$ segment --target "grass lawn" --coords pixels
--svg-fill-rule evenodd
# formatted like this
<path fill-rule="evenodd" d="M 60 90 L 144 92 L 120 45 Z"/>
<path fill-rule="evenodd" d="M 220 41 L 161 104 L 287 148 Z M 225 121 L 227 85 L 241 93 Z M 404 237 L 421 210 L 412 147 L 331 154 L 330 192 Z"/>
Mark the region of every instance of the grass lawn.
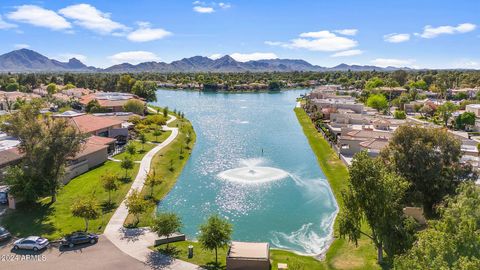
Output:
<path fill-rule="evenodd" d="M 136 226 L 149 226 L 152 218 L 155 214 L 157 202 L 164 198 L 173 187 L 177 180 L 190 155 L 195 143 L 196 135 L 190 122 L 185 119 L 178 119 L 169 124 L 170 127 L 179 127 L 179 133 L 177 137 L 173 142 L 157 153 L 154 157 L 150 168 L 155 171 L 157 175 L 162 181 L 161 185 L 154 187 L 153 198 L 149 200 L 149 206 L 146 212 L 140 216 L 140 223 Z M 141 192 L 145 196 L 149 196 L 151 193 L 151 188 L 145 185 Z M 129 215 L 125 222 L 125 225 L 131 225 L 133 222 L 133 216 Z M 189 133 L 191 139 L 187 147 L 187 142 L 186 138 Z"/>
<path fill-rule="evenodd" d="M 225 269 L 227 249 L 218 249 L 218 265 L 215 265 L 215 252 L 211 251 L 203 250 L 201 246 L 198 242 L 184 241 L 179 242 L 171 243 L 170 242 L 168 250 L 166 245 L 162 245 L 151 248 L 157 251 L 171 256 L 175 258 L 201 266 L 207 269 Z M 194 255 L 192 258 L 188 258 L 188 246 L 193 245 Z"/>
<path fill-rule="evenodd" d="M 143 133 L 146 135 L 147 140 L 152 142 L 159 143 L 163 142 L 164 141 L 168 138 L 171 133 L 171 131 L 162 131 L 160 136 L 157 137 L 153 135 L 154 132 L 152 131 L 151 131 Z"/>
<path fill-rule="evenodd" d="M 124 197 L 131 185 L 132 181 L 126 182 L 119 181 L 119 189 L 112 192 L 112 201 L 115 207 L 104 208 L 103 206 L 108 200 L 108 193 L 102 187 L 101 180 L 101 176 L 108 171 L 116 173 L 123 177 L 125 172 L 120 167 L 120 162 L 107 161 L 104 165 L 100 166 L 73 179 L 59 191 L 56 202 L 50 205 L 50 197 L 46 197 L 34 206 L 30 206 L 19 204 L 17 210 L 9 212 L 6 216 L 2 218 L 2 223 L 10 232 L 16 236 L 41 235 L 52 240 L 60 238 L 65 234 L 69 233 L 76 230 L 85 230 L 85 224 L 83 219 L 74 217 L 71 214 L 70 209 L 72 202 L 81 197 L 94 196 L 102 213 L 98 219 L 89 221 L 89 231 L 101 233 L 108 222 L 114 211 Z M 133 170 L 130 170 L 128 174 L 131 179 L 137 175 L 139 165 L 135 164 Z"/>
<path fill-rule="evenodd" d="M 334 194 L 341 211 L 343 207 L 343 203 L 341 195 L 341 191 L 345 189 L 347 184 L 348 172 L 347 168 L 338 157 L 336 153 L 330 148 L 329 144 L 315 128 L 309 117 L 302 108 L 295 108 L 295 112 L 312 149 L 316 156 L 320 166 L 327 178 Z M 369 239 L 363 236 L 360 240 L 357 247 L 346 240 L 338 237 L 339 232 L 338 223 L 335 223 L 334 230 L 334 235 L 335 239 L 327 253 L 325 260 L 320 263 L 323 267 L 317 269 L 380 269 L 380 267 L 376 262 L 376 251 L 373 245 Z"/>
<path fill-rule="evenodd" d="M 156 146 L 156 144 L 149 142 L 145 143 L 143 146 L 143 151 L 142 148 L 142 144 L 138 141 L 133 141 L 133 140 L 129 142 L 129 144 L 133 144 L 136 148 L 136 153 L 133 155 L 131 155 L 125 151 L 125 152 L 119 154 L 114 157 L 115 159 L 122 160 L 127 156 L 131 157 L 133 161 L 141 161 L 141 160 L 145 154 Z"/>
<path fill-rule="evenodd" d="M 113 214 L 115 210 L 123 199 L 130 188 L 132 182 L 138 172 L 139 164 L 134 162 L 134 168 L 127 173 L 131 181 L 118 180 L 119 188 L 111 193 L 113 206 L 107 206 L 108 194 L 102 187 L 101 176 L 107 172 L 112 172 L 118 174 L 120 179 L 124 177 L 125 172 L 120 166 L 120 162 L 107 161 L 102 165 L 79 176 L 73 179 L 59 191 L 56 202 L 50 205 L 50 197 L 46 197 L 35 206 L 18 204 L 17 210 L 9 212 L 6 216 L 2 218 L 2 224 L 13 234 L 17 236 L 36 235 L 40 235 L 52 239 L 57 239 L 68 233 L 77 230 L 84 230 L 85 226 L 83 219 L 72 217 L 70 210 L 71 204 L 75 199 L 88 196 L 94 196 L 102 213 L 98 219 L 89 221 L 89 231 L 101 233 Z M 149 142 L 144 145 L 144 151 L 139 151 L 142 147 L 140 142 L 136 141 L 131 141 L 137 148 L 137 153 L 132 156 L 133 161 L 140 161 L 147 152 L 157 145 Z M 124 152 L 115 156 L 115 159 L 124 159 L 128 154 Z M 169 134 L 172 132 L 168 131 L 163 134 Z"/>

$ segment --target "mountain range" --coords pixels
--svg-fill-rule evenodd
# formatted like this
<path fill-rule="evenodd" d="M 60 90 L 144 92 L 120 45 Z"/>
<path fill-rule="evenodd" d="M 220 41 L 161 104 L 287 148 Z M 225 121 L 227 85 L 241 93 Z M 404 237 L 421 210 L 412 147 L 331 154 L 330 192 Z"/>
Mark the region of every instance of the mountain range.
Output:
<path fill-rule="evenodd" d="M 116 65 L 103 69 L 86 65 L 76 58 L 72 58 L 67 62 L 63 62 L 51 59 L 35 51 L 27 49 L 21 49 L 0 55 L 0 72 L 108 72 L 112 73 L 137 72 L 162 72 L 166 73 L 171 72 L 279 72 L 302 71 L 370 71 L 374 70 L 381 71 L 389 71 L 401 69 L 393 67 L 384 67 L 342 64 L 329 68 L 311 64 L 303 60 L 287 59 L 277 59 L 259 60 L 244 62 L 240 62 L 227 55 L 217 59 L 213 59 L 201 56 L 196 56 L 175 61 L 170 63 L 160 62 L 145 62 L 134 65 L 126 63 Z"/>

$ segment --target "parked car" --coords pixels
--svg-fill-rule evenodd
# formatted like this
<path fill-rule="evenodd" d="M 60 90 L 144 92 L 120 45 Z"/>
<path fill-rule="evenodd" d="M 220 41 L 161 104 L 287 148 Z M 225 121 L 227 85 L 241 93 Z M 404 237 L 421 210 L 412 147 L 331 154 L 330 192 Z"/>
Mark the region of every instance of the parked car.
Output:
<path fill-rule="evenodd" d="M 88 243 L 95 244 L 98 240 L 98 235 L 81 231 L 78 231 L 66 236 L 62 241 L 62 245 L 72 247 L 75 245 Z"/>
<path fill-rule="evenodd" d="M 0 204 L 7 204 L 8 202 L 8 195 L 9 187 L 7 186 L 0 186 Z"/>
<path fill-rule="evenodd" d="M 0 227 L 0 241 L 5 240 L 11 237 L 11 236 L 10 232 L 5 229 L 4 227 Z"/>
<path fill-rule="evenodd" d="M 47 247 L 49 245 L 49 241 L 47 239 L 39 237 L 40 236 L 30 236 L 26 238 L 22 238 L 14 242 L 14 248 L 15 250 L 22 249 L 30 249 L 36 251 L 40 250 Z"/>

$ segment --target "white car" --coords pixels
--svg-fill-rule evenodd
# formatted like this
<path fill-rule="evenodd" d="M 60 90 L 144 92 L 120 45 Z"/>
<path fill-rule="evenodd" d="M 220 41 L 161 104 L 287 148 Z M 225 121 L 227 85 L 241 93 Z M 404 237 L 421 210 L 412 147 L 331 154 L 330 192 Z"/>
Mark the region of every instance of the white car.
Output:
<path fill-rule="evenodd" d="M 49 242 L 47 239 L 36 236 L 28 236 L 30 237 L 20 239 L 14 242 L 14 250 L 23 249 L 28 249 L 36 251 L 40 250 L 48 246 Z"/>

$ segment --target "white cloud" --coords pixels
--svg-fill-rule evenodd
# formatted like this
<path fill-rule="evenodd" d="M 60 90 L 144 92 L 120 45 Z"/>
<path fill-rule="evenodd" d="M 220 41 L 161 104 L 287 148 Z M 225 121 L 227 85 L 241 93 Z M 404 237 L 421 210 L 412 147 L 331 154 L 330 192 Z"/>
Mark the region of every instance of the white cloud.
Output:
<path fill-rule="evenodd" d="M 398 43 L 405 42 L 409 40 L 410 40 L 410 34 L 403 34 L 394 33 L 390 34 L 384 35 L 384 41 L 392 43 Z"/>
<path fill-rule="evenodd" d="M 480 62 L 475 60 L 467 59 L 461 59 L 459 60 L 454 62 L 453 65 L 454 68 L 473 69 L 480 69 Z"/>
<path fill-rule="evenodd" d="M 220 58 L 224 55 L 218 53 L 217 54 L 213 54 L 210 56 L 209 57 L 210 59 L 215 60 Z"/>
<path fill-rule="evenodd" d="M 145 51 L 128 51 L 126 52 L 121 52 L 108 57 L 114 64 L 126 63 L 137 64 L 142 62 L 155 61 L 159 61 L 160 59 L 156 54 L 151 52 Z"/>
<path fill-rule="evenodd" d="M 332 57 L 345 57 L 359 55 L 363 53 L 363 51 L 356 49 L 352 50 L 342 51 L 336 53 L 332 55 L 330 56 Z"/>
<path fill-rule="evenodd" d="M 338 30 L 333 31 L 339 34 L 350 36 L 354 36 L 358 33 L 358 29 L 341 29 L 339 30 Z"/>
<path fill-rule="evenodd" d="M 59 15 L 55 12 L 51 10 L 45 9 L 41 7 L 33 5 L 23 5 L 16 8 L 18 9 L 6 15 L 8 19 L 37 26 L 42 27 L 48 28 L 54 30 L 61 30 L 70 29 L 71 25 L 66 19 Z"/>
<path fill-rule="evenodd" d="M 237 61 L 242 62 L 244 62 L 256 60 L 273 59 L 277 59 L 278 58 L 276 54 L 272 53 L 266 53 L 257 52 L 253 53 L 245 54 L 240 53 L 236 53 L 230 54 L 231 57 Z"/>
<path fill-rule="evenodd" d="M 16 28 L 17 26 L 17 25 L 6 22 L 3 20 L 1 14 L 0 17 L 0 29 L 5 29 Z"/>
<path fill-rule="evenodd" d="M 14 44 L 14 48 L 17 49 L 23 49 L 30 48 L 30 45 L 26 44 Z"/>
<path fill-rule="evenodd" d="M 446 25 L 446 26 L 433 27 L 430 25 L 425 26 L 423 32 L 421 33 L 414 34 L 423 38 L 434 38 L 440 35 L 449 34 L 454 34 L 465 33 L 470 32 L 476 29 L 477 25 L 470 23 L 465 23 L 455 26 L 450 26 Z"/>
<path fill-rule="evenodd" d="M 211 13 L 215 12 L 214 8 L 210 7 L 196 6 L 194 6 L 193 9 L 195 12 L 202 13 Z"/>
<path fill-rule="evenodd" d="M 110 19 L 110 13 L 105 13 L 88 4 L 78 4 L 69 6 L 60 10 L 59 13 L 68 18 L 73 19 L 75 24 L 79 25 L 87 29 L 97 32 L 101 34 L 109 34 L 116 31 L 124 31 L 128 29 L 125 25 L 114 21 Z"/>
<path fill-rule="evenodd" d="M 85 55 L 74 53 L 61 53 L 63 54 L 59 54 L 56 58 L 57 59 L 60 61 L 66 62 L 71 59 L 74 58 L 82 62 L 84 62 L 88 59 L 87 58 Z"/>
<path fill-rule="evenodd" d="M 343 51 L 351 49 L 357 46 L 358 42 L 350 38 L 338 36 L 334 33 L 327 30 L 322 31 L 314 32 L 309 32 L 301 33 L 298 38 L 288 41 L 290 42 L 267 41 L 266 40 L 265 44 L 275 46 L 280 46 L 286 48 L 292 48 L 305 49 L 313 51 L 333 52 L 338 51 Z"/>
<path fill-rule="evenodd" d="M 229 3 L 220 2 L 219 4 L 218 2 L 218 6 L 223 9 L 227 9 L 231 7 L 231 4 Z"/>
<path fill-rule="evenodd" d="M 372 59 L 371 63 L 377 66 L 382 67 L 389 67 L 387 66 L 399 67 L 412 66 L 412 64 L 416 61 L 412 59 L 402 59 L 382 58 L 378 58 L 373 60 Z"/>
<path fill-rule="evenodd" d="M 127 37 L 130 41 L 139 42 L 146 42 L 161 39 L 166 37 L 172 35 L 172 33 L 161 28 L 151 28 L 150 24 L 147 22 L 140 22 L 138 23 L 139 27 L 138 29 L 128 34 Z"/>

